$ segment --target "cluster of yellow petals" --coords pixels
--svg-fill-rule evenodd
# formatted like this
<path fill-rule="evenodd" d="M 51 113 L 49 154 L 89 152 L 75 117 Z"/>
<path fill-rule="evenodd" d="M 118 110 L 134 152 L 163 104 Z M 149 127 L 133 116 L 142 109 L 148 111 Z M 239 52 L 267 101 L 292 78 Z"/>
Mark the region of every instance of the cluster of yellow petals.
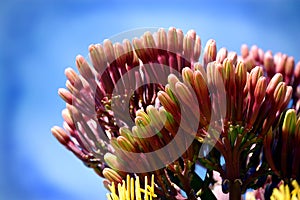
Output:
<path fill-rule="evenodd" d="M 273 191 L 272 196 L 271 195 L 270 200 L 296 200 L 300 199 L 300 187 L 296 180 L 292 181 L 292 183 L 294 188 L 291 193 L 288 185 L 283 185 L 285 184 L 280 185 L 279 189 L 275 188 Z"/>
<path fill-rule="evenodd" d="M 107 195 L 107 199 L 110 200 L 142 200 L 142 193 L 144 197 L 143 199 L 146 200 L 152 200 L 152 197 L 157 197 L 157 196 L 154 192 L 154 175 L 152 175 L 151 180 L 151 185 L 148 185 L 148 179 L 146 175 L 145 178 L 145 184 L 144 189 L 140 187 L 140 183 L 139 178 L 137 175 L 134 181 L 134 178 L 127 175 L 126 179 L 126 183 L 123 179 L 122 184 L 119 183 L 117 187 L 117 192 L 114 182 L 109 187 L 111 193 Z"/>

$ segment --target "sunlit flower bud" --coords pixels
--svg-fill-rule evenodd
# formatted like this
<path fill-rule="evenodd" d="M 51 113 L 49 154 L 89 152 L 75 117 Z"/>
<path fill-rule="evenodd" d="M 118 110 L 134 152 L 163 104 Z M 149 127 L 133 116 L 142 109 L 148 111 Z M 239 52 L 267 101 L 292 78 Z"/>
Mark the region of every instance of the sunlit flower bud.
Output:
<path fill-rule="evenodd" d="M 172 27 L 170 27 L 168 31 L 167 37 L 168 39 L 168 51 L 175 53 L 177 49 L 178 45 L 178 40 L 176 28 Z"/>
<path fill-rule="evenodd" d="M 245 44 L 244 43 L 241 47 L 241 52 L 242 58 L 246 58 L 249 54 L 249 49 L 247 45 Z"/>
<path fill-rule="evenodd" d="M 275 73 L 275 69 L 273 56 L 271 51 L 267 51 L 264 56 L 264 60 L 263 63 L 265 67 L 265 69 L 269 77 L 272 77 Z"/>
<path fill-rule="evenodd" d="M 103 170 L 103 174 L 105 178 L 109 180 L 110 182 L 121 183 L 122 183 L 122 177 L 114 170 L 110 168 L 104 168 Z"/>
<path fill-rule="evenodd" d="M 73 97 L 71 93 L 67 90 L 63 88 L 60 88 L 58 91 L 59 96 L 67 103 L 70 104 L 72 104 Z"/>
<path fill-rule="evenodd" d="M 207 66 L 207 64 L 216 60 L 217 50 L 216 44 L 215 40 L 211 39 L 207 41 L 204 52 L 204 66 Z"/>
<path fill-rule="evenodd" d="M 226 47 L 225 49 L 224 47 L 220 49 L 217 54 L 216 58 L 216 62 L 218 62 L 222 64 L 224 60 L 227 56 L 227 52 L 228 54 Z"/>
<path fill-rule="evenodd" d="M 156 41 L 158 49 L 161 50 L 166 50 L 168 46 L 168 43 L 167 34 L 163 28 L 161 28 L 158 30 L 157 37 L 157 41 Z"/>

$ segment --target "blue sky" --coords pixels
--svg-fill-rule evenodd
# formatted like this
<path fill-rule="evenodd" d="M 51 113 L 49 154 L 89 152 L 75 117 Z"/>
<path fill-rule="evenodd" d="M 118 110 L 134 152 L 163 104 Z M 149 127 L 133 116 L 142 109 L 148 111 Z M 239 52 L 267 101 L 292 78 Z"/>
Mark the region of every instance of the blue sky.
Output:
<path fill-rule="evenodd" d="M 81 200 L 86 199 L 105 199 L 106 190 L 103 188 L 101 179 L 66 150 L 55 140 L 50 131 L 52 125 L 62 125 L 61 111 L 66 104 L 57 96 L 57 89 L 64 86 L 65 82 L 64 69 L 68 67 L 75 67 L 75 58 L 77 54 L 88 55 L 88 45 L 92 43 L 100 43 L 105 39 L 121 32 L 136 28 L 149 27 L 167 27 L 174 26 L 186 32 L 190 29 L 194 29 L 201 38 L 204 45 L 209 38 L 214 38 L 217 42 L 218 48 L 225 46 L 230 50 L 239 51 L 241 44 L 246 43 L 250 45 L 257 44 L 265 50 L 280 51 L 294 56 L 296 60 L 300 60 L 300 28 L 299 1 L 268 0 L 262 3 L 258 1 L 228 1 L 224 3 L 220 1 L 178 1 L 97 1 L 89 0 L 71 1 L 5 0 L 0 2 L 0 178 L 0 199 L 22 200 L 63 199 Z"/>

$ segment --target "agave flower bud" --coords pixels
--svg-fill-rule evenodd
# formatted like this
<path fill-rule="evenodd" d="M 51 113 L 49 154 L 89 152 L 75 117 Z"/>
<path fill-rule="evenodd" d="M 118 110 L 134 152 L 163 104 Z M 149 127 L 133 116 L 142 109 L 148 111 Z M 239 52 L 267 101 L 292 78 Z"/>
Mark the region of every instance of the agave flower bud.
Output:
<path fill-rule="evenodd" d="M 241 47 L 241 51 L 240 49 L 242 58 L 246 58 L 249 54 L 249 49 L 247 45 L 245 44 L 244 43 Z"/>
<path fill-rule="evenodd" d="M 60 88 L 58 91 L 59 96 L 67 103 L 70 104 L 72 104 L 73 98 L 71 97 L 73 97 L 71 93 L 67 90 L 63 88 Z"/>
<path fill-rule="evenodd" d="M 114 170 L 110 168 L 106 168 L 103 170 L 103 174 L 105 178 L 111 182 L 118 183 L 122 183 L 122 177 Z"/>
<path fill-rule="evenodd" d="M 237 121 L 241 121 L 242 120 L 243 110 L 244 90 L 247 80 L 247 73 L 246 68 L 243 62 L 239 62 L 236 67 L 235 72 L 235 78 L 236 92 L 236 96 L 240 98 L 236 98 L 236 117 Z"/>
<path fill-rule="evenodd" d="M 217 54 L 216 58 L 216 62 L 218 62 L 222 64 L 224 60 L 227 56 L 228 53 L 226 47 L 225 49 L 224 47 L 220 49 Z"/>
<path fill-rule="evenodd" d="M 299 159 L 300 154 L 299 145 L 300 139 L 299 135 L 300 131 L 299 126 L 300 128 L 300 118 L 296 116 L 296 111 L 293 109 L 289 109 L 281 118 L 282 122 L 282 126 L 278 132 L 277 131 L 278 136 L 275 136 L 275 134 L 267 134 L 265 141 L 265 150 L 266 158 L 272 169 L 278 176 L 284 180 L 288 181 L 292 178 L 295 179 L 299 179 L 300 175 L 299 172 L 300 164 Z M 280 153 L 280 156 L 277 154 Z"/>
<path fill-rule="evenodd" d="M 294 73 L 295 62 L 293 57 L 291 56 L 287 58 L 285 65 L 285 76 L 284 81 L 289 85 L 290 85 L 292 81 L 293 71 Z"/>
<path fill-rule="evenodd" d="M 253 125 L 259 112 L 261 105 L 266 93 L 267 83 L 266 79 L 265 77 L 261 77 L 259 78 L 254 91 L 254 102 L 251 113 L 251 116 L 248 122 L 251 125 Z"/>
<path fill-rule="evenodd" d="M 204 66 L 207 66 L 207 64 L 216 60 L 217 51 L 216 42 L 212 39 L 211 39 L 207 41 L 204 52 Z"/>
<path fill-rule="evenodd" d="M 263 63 L 265 67 L 265 69 L 269 77 L 270 77 L 274 76 L 275 72 L 275 68 L 273 56 L 271 51 L 267 51 L 264 56 L 264 60 Z"/>

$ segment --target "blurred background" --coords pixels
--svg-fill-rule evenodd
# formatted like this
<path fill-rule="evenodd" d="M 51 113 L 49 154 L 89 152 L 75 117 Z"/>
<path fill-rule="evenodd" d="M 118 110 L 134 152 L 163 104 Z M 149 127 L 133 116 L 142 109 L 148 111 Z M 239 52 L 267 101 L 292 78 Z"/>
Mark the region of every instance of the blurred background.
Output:
<path fill-rule="evenodd" d="M 49 129 L 55 125 L 62 125 L 61 110 L 66 106 L 57 94 L 57 89 L 64 86 L 65 82 L 64 69 L 69 66 L 75 68 L 75 58 L 77 54 L 88 55 L 88 45 L 92 43 L 100 43 L 105 39 L 126 30 L 145 27 L 162 27 L 166 28 L 173 26 L 180 28 L 186 33 L 190 29 L 194 29 L 201 38 L 204 45 L 208 39 L 213 38 L 217 41 L 218 48 L 225 46 L 230 50 L 239 51 L 241 44 L 246 43 L 250 46 L 256 44 L 265 50 L 280 51 L 294 56 L 297 62 L 300 58 L 300 22 L 299 1 L 274 0 L 266 1 L 229 1 L 225 4 L 221 1 L 185 1 L 181 0 L 163 1 L 137 1 L 49 0 L 1 0 L 0 5 L 0 200 L 45 200 L 63 200 L 105 199 L 106 190 L 102 185 L 102 180 L 56 141 Z"/>

